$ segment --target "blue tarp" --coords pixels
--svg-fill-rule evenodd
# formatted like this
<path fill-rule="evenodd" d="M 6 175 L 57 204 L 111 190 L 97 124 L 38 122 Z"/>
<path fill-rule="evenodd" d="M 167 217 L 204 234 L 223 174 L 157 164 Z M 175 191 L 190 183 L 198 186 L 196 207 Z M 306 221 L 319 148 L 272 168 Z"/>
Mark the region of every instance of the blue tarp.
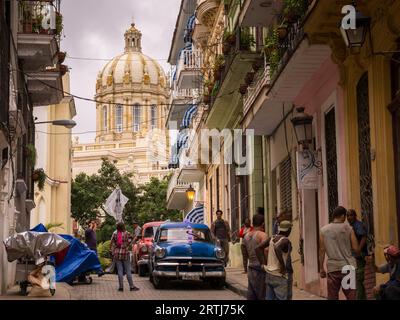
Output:
<path fill-rule="evenodd" d="M 71 244 L 67 253 L 63 261 L 60 265 L 56 266 L 56 282 L 68 282 L 72 281 L 76 277 L 80 275 L 90 271 L 99 272 L 102 270 L 99 260 L 95 251 L 91 250 L 83 243 L 82 243 L 77 239 L 72 236 L 68 235 L 61 235 L 60 236 L 69 241 Z M 43 232 L 47 232 L 47 230 L 43 224 L 38 225 L 30 231 Z"/>

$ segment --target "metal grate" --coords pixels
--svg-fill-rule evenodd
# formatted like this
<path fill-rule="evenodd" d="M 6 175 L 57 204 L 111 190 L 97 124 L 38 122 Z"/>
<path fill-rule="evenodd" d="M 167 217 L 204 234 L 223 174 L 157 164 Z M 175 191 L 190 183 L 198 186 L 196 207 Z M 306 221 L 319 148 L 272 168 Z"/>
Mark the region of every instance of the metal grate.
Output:
<path fill-rule="evenodd" d="M 279 178 L 280 200 L 280 211 L 286 213 L 292 211 L 292 194 L 291 171 L 291 158 L 289 157 L 280 163 L 279 170 Z"/>
<path fill-rule="evenodd" d="M 337 160 L 336 137 L 335 107 L 334 107 L 325 114 L 325 133 L 326 155 L 327 186 L 328 198 L 328 203 L 329 221 L 333 220 L 332 219 L 332 214 L 334 210 L 338 204 L 338 190 L 337 167 Z"/>

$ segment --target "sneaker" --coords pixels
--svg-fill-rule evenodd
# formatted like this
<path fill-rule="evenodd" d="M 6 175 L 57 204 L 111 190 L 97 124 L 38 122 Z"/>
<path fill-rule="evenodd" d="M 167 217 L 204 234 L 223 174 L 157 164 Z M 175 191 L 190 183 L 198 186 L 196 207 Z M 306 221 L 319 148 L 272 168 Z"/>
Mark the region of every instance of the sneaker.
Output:
<path fill-rule="evenodd" d="M 135 287 L 130 288 L 130 291 L 138 291 L 139 289 L 140 288 L 133 286 Z"/>
<path fill-rule="evenodd" d="M 119 288 L 118 291 L 123 291 L 123 288 Z"/>

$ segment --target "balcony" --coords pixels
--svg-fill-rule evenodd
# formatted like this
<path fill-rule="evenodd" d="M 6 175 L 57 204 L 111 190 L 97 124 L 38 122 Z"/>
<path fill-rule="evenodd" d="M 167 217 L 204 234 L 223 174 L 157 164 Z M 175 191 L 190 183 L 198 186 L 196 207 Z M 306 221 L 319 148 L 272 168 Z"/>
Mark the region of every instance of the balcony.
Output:
<path fill-rule="evenodd" d="M 202 52 L 199 50 L 183 50 L 180 55 L 180 58 L 177 67 L 177 87 L 180 89 L 191 89 L 200 88 L 202 81 L 202 76 L 201 69 L 203 65 L 203 61 Z"/>
<path fill-rule="evenodd" d="M 241 0 L 241 8 L 239 18 L 239 22 L 241 26 L 254 27 L 259 26 L 268 27 L 272 22 L 275 17 L 282 11 L 283 7 L 283 0 Z"/>
<path fill-rule="evenodd" d="M 167 209 L 183 210 L 187 206 L 188 198 L 187 200 L 186 190 L 189 188 L 190 184 L 182 181 L 178 179 L 179 171 L 180 170 L 176 170 L 169 183 L 167 191 Z"/>
<path fill-rule="evenodd" d="M 253 82 L 248 88 L 243 98 L 244 118 L 244 126 L 249 129 L 254 129 L 256 135 L 271 135 L 279 124 L 284 116 L 289 112 L 294 101 L 302 89 L 312 77 L 315 72 L 320 68 L 325 61 L 330 58 L 331 52 L 327 45 L 314 45 L 310 43 L 304 31 L 304 24 L 308 15 L 308 11 L 304 16 L 294 23 L 289 26 L 285 39 L 280 40 L 276 50 L 279 59 L 268 65 L 258 72 L 254 78 Z"/>
<path fill-rule="evenodd" d="M 19 25 L 17 41 L 18 43 L 18 56 L 23 62 L 24 72 L 37 72 L 45 69 L 46 67 L 53 66 L 58 62 L 59 39 L 62 29 L 62 17 L 58 12 L 52 1 L 19 1 Z M 54 18 L 53 25 L 48 25 L 48 29 L 43 28 L 43 22 L 48 18 L 43 16 L 44 12 L 54 13 Z"/>
<path fill-rule="evenodd" d="M 229 45 L 229 51 L 224 48 L 225 54 L 225 59 L 221 73 L 217 79 L 214 74 L 214 79 L 218 85 L 219 89 L 212 99 L 210 104 L 210 111 L 206 123 L 207 127 L 211 129 L 216 128 L 225 128 L 226 122 L 236 116 L 240 110 L 241 102 L 239 90 L 239 86 L 244 80 L 246 73 L 250 71 L 255 60 L 259 59 L 262 46 L 262 42 L 254 40 L 255 44 L 248 40 L 254 35 L 241 28 L 237 28 L 233 34 L 233 44 L 230 45 L 224 42 L 224 46 Z M 254 27 L 252 32 L 256 33 L 257 31 Z M 253 37 L 258 39 L 260 37 Z"/>
<path fill-rule="evenodd" d="M 201 182 L 204 177 L 205 174 L 203 170 L 201 169 L 200 165 L 194 164 L 190 164 L 186 165 L 182 165 L 182 166 L 179 173 L 178 179 L 187 183 L 196 183 Z"/>
<path fill-rule="evenodd" d="M 166 127 L 169 129 L 179 129 L 180 123 L 181 123 L 186 109 L 187 109 L 188 105 L 192 103 L 195 95 L 197 95 L 196 90 L 190 89 L 178 89 L 177 82 L 178 81 L 174 81 L 174 84 L 172 89 L 170 101 L 171 105 L 168 115 L 166 123 Z M 177 125 L 176 128 L 170 125 L 175 121 Z"/>
<path fill-rule="evenodd" d="M 200 42 L 206 44 L 208 37 L 215 22 L 216 17 L 220 4 L 220 0 L 198 0 L 197 5 L 196 13 L 196 17 L 198 22 L 195 26 L 193 34 L 193 38 L 196 42 Z"/>
<path fill-rule="evenodd" d="M 26 78 L 29 93 L 33 106 L 38 106 L 58 104 L 63 98 L 63 92 L 62 77 L 60 71 L 56 70 L 46 70 L 42 72 L 30 72 Z"/>

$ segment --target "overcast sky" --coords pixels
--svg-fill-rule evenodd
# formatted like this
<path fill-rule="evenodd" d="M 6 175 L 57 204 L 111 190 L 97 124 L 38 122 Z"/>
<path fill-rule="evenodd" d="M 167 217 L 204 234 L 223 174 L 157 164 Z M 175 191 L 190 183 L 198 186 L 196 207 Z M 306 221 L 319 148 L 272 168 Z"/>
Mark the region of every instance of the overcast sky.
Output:
<path fill-rule="evenodd" d="M 137 27 L 142 33 L 142 52 L 155 59 L 160 59 L 159 62 L 167 73 L 170 69 L 166 61 L 168 56 L 173 33 L 181 0 L 63 0 L 61 9 L 64 19 L 64 28 L 65 36 L 61 43 L 61 50 L 67 52 L 67 56 L 79 58 L 111 59 L 124 51 L 124 32 L 128 29 L 133 18 Z M 68 58 L 64 63 L 70 67 L 71 81 L 71 94 L 93 99 L 95 94 L 95 87 L 97 75 L 108 61 L 93 61 Z M 95 103 L 76 99 L 77 115 L 74 119 L 77 123 L 74 133 L 96 130 L 95 117 Z M 80 142 L 93 142 L 95 134 L 79 134 Z"/>

